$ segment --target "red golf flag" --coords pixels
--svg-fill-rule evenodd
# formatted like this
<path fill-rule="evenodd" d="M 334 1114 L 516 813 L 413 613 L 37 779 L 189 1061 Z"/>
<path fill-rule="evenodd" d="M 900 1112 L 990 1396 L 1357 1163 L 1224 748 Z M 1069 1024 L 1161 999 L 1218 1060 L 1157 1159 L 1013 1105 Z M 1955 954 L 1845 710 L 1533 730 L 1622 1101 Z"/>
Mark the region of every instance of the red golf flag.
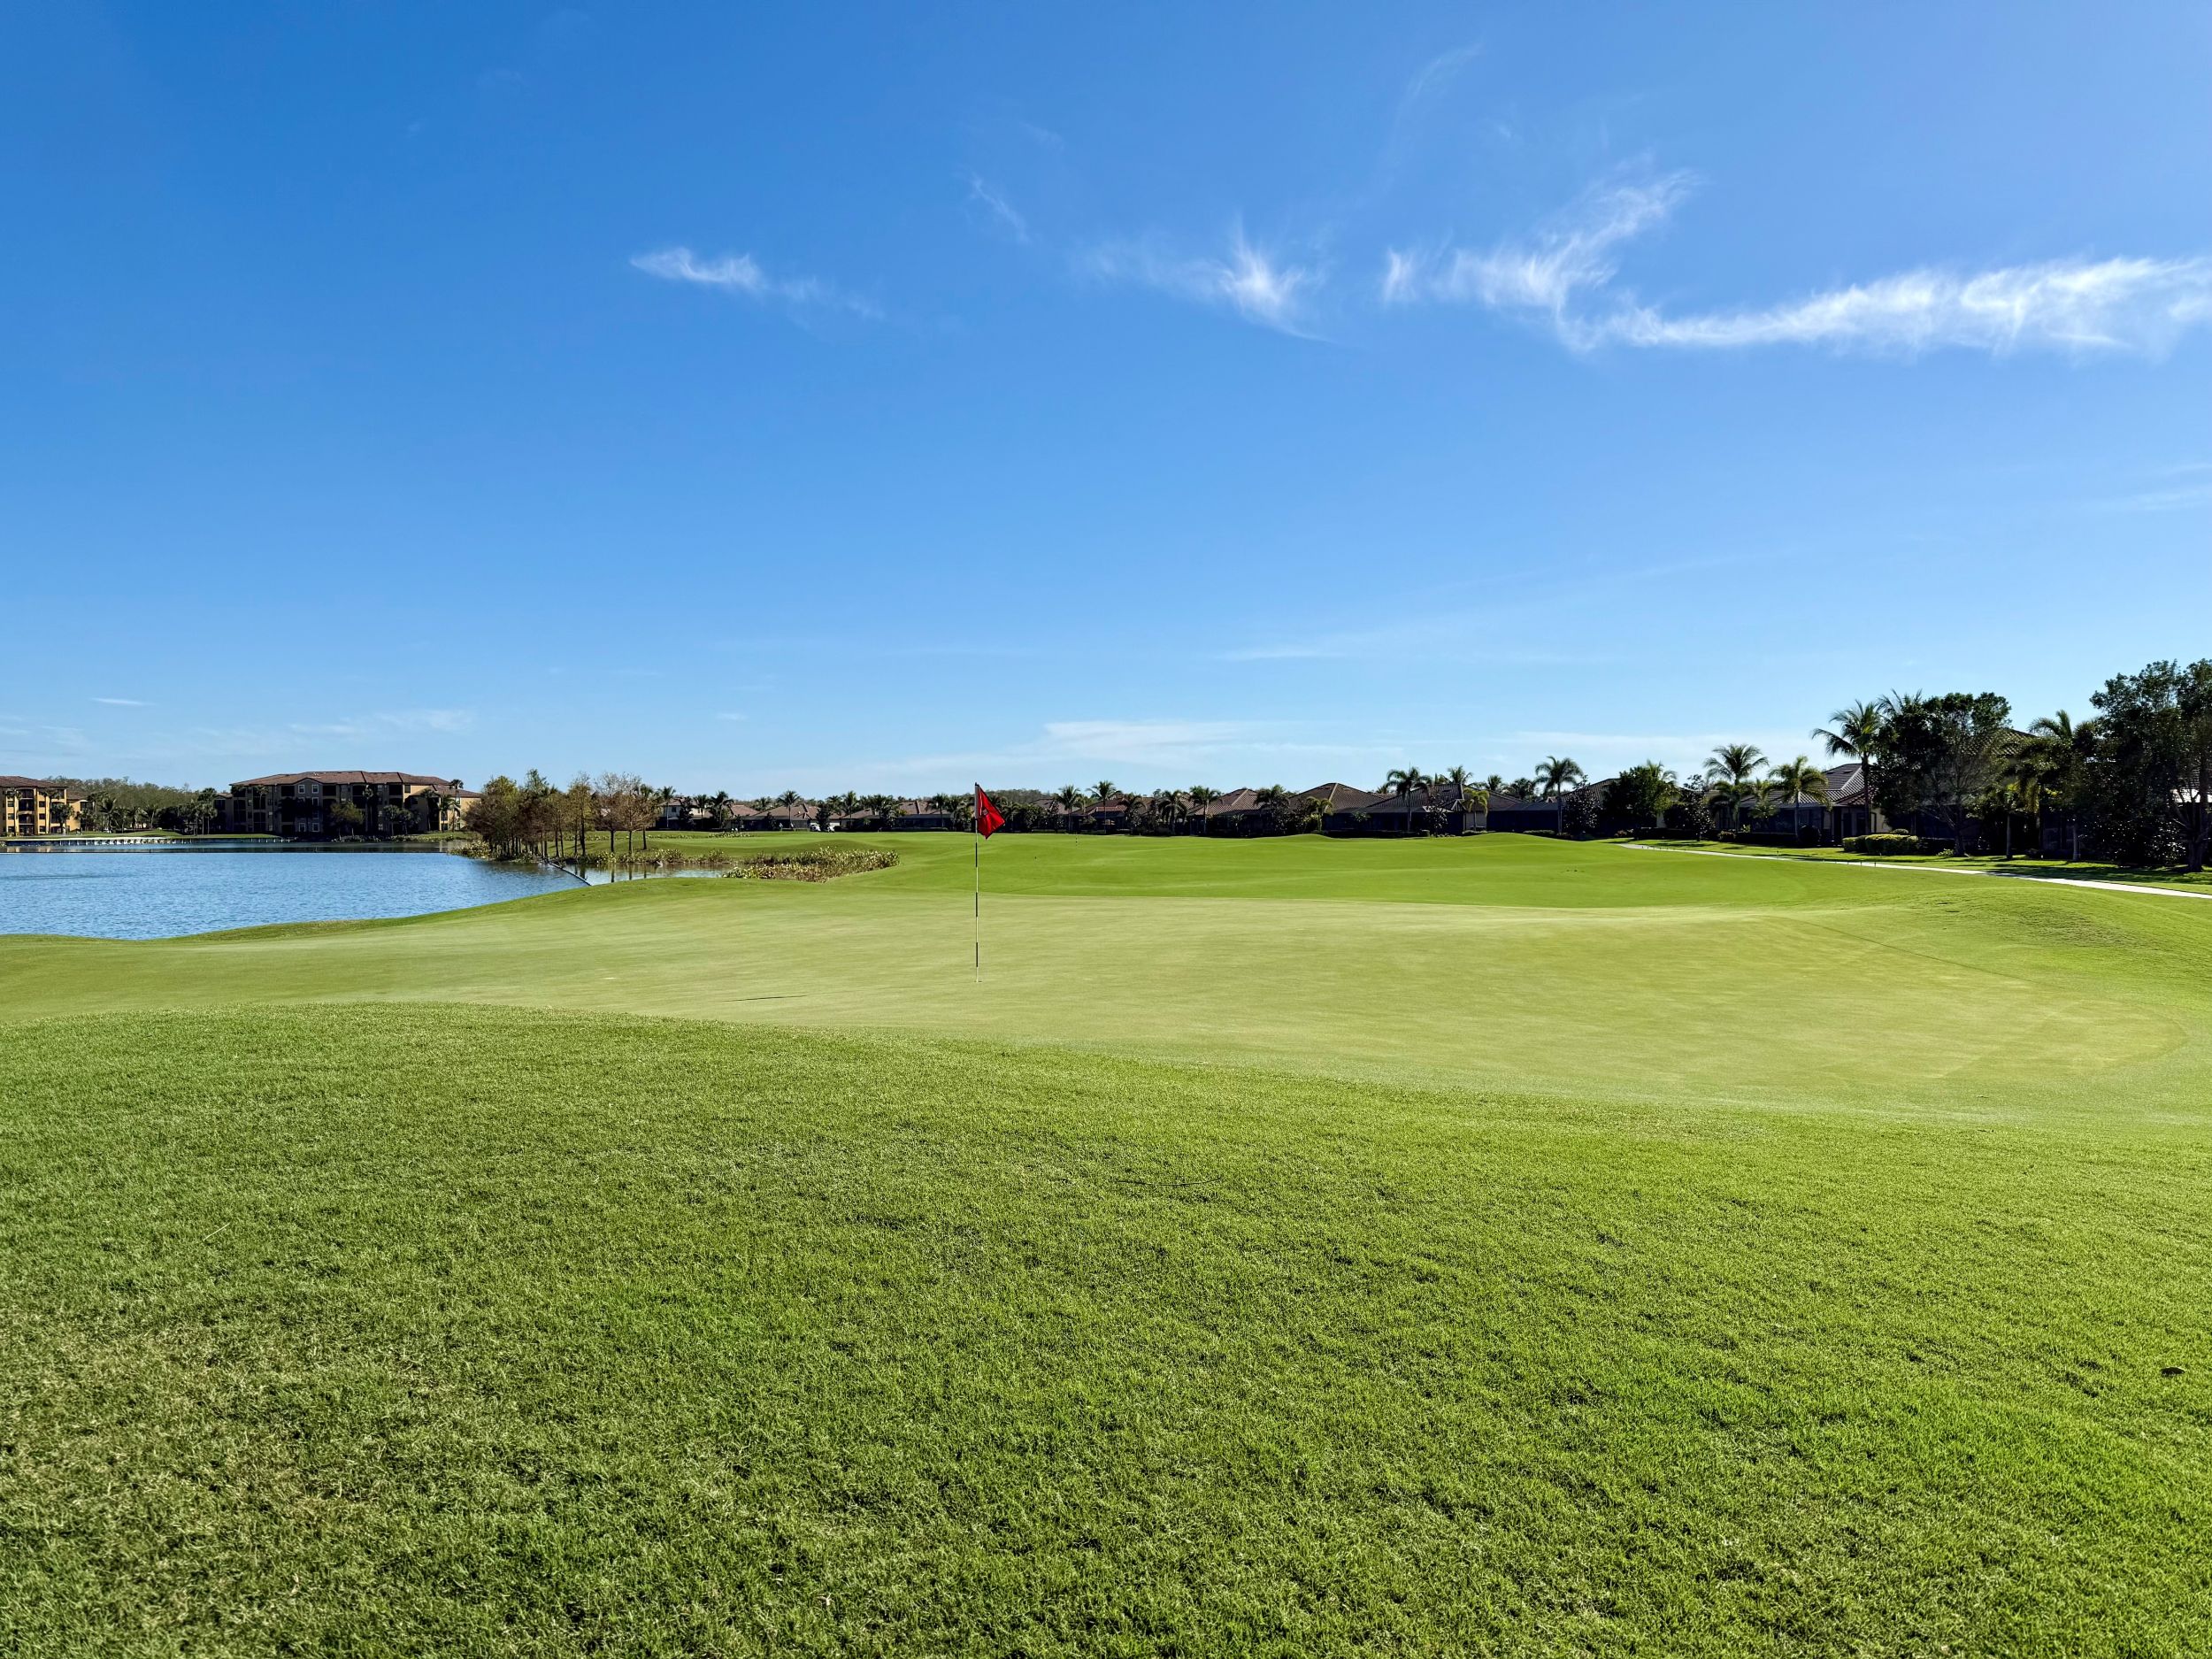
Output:
<path fill-rule="evenodd" d="M 1005 819 L 979 785 L 974 789 L 974 825 L 977 833 L 986 839 L 1004 825 Z"/>

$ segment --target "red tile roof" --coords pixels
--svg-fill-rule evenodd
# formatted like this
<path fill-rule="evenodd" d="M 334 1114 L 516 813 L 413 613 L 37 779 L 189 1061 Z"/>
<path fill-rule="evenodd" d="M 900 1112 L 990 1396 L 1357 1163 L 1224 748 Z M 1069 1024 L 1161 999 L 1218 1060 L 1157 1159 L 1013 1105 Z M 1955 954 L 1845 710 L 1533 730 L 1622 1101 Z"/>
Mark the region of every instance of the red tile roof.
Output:
<path fill-rule="evenodd" d="M 1317 802 L 1328 811 L 1336 812 L 1363 810 L 1388 797 L 1384 794 L 1361 789 L 1339 782 L 1329 782 L 1302 791 L 1300 795 Z"/>
<path fill-rule="evenodd" d="M 273 774 L 237 782 L 232 786 L 234 789 L 288 785 L 301 782 L 314 782 L 328 784 L 361 784 L 396 783 L 457 787 L 457 780 L 393 772 L 334 771 L 331 772 L 305 772 L 285 774 Z"/>

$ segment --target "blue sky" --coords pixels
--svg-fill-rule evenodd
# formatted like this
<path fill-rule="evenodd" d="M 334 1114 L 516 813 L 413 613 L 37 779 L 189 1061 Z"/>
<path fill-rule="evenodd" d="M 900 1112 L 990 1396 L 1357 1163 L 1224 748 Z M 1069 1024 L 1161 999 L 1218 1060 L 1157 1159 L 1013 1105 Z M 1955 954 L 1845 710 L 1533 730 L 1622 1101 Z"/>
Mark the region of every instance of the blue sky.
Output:
<path fill-rule="evenodd" d="M 1600 771 L 1650 756 L 1682 766 L 1726 738 L 1792 754 L 1839 702 L 1891 688 L 2002 690 L 2025 713 L 2083 708 L 2107 673 L 2212 650 L 2212 11 L 2154 5 L 1677 9 L 880 6 L 599 11 L 482 5 L 13 7 L 1 27 L 0 555 L 17 669 L 0 690 L 0 771 L 128 774 L 205 784 L 278 769 L 361 765 L 454 773 L 622 767 L 687 789 L 930 789 L 994 783 L 1373 783 L 1394 764 L 1518 773 L 1555 751 Z"/>

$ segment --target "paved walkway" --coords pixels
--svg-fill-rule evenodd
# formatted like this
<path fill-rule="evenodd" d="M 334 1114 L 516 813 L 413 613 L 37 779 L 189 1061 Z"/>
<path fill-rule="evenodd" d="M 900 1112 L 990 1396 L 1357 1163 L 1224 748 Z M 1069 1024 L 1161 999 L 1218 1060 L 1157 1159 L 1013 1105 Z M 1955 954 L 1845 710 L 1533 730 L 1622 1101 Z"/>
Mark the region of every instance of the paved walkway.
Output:
<path fill-rule="evenodd" d="M 1957 876 L 1990 877 L 2023 879 L 2049 885 L 2212 901 L 2212 890 L 2192 889 L 1985 868 L 1899 863 L 1875 859 L 1847 860 L 1804 858 L 1786 854 L 1741 853 L 1707 849 L 1667 847 L 1632 841 L 1619 844 L 1627 849 L 1770 862 L 1794 862 L 1832 867 L 1889 870 Z"/>

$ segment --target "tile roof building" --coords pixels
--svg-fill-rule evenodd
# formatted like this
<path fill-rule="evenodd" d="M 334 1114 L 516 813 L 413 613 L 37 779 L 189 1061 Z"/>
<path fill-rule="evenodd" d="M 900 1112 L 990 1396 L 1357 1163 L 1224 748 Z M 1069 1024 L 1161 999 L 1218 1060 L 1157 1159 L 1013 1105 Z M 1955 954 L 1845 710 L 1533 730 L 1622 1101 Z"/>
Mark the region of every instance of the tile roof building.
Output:
<path fill-rule="evenodd" d="M 0 835 L 27 836 L 72 833 L 81 827 L 83 794 L 58 781 L 9 775 L 0 777 Z"/>
<path fill-rule="evenodd" d="M 327 839 L 346 834 L 377 839 L 463 828 L 466 803 L 474 797 L 459 780 L 398 772 L 334 771 L 272 774 L 232 784 L 223 827 L 234 833 L 268 834 L 294 839 Z"/>

